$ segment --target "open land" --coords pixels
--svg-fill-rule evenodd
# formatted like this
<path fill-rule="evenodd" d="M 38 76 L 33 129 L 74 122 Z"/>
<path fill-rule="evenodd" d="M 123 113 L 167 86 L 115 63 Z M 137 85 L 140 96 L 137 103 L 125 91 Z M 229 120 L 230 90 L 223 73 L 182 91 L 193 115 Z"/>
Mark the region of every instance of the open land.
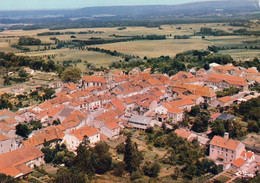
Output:
<path fill-rule="evenodd" d="M 123 53 L 142 57 L 146 56 L 149 58 L 153 57 L 166 56 L 174 57 L 178 53 L 195 49 L 204 49 L 211 45 L 230 48 L 233 47 L 239 47 L 240 49 L 219 50 L 221 54 L 229 54 L 234 57 L 235 60 L 250 59 L 259 56 L 259 50 L 246 49 L 245 47 L 253 46 L 257 46 L 260 40 L 260 38 L 245 36 L 220 36 L 216 37 L 212 36 L 206 36 L 206 39 L 203 39 L 199 36 L 193 36 L 197 32 L 199 32 L 201 27 L 209 27 L 213 29 L 223 30 L 230 33 L 234 30 L 240 29 L 244 27 L 233 27 L 226 23 L 210 23 L 204 24 L 200 23 L 198 24 L 163 25 L 159 28 L 133 27 L 126 27 L 122 30 L 118 30 L 118 27 L 108 28 L 98 28 L 70 29 L 50 31 L 47 29 L 33 30 L 27 31 L 19 30 L 5 31 L 0 33 L 0 50 L 6 52 L 13 52 L 23 54 L 20 50 L 11 47 L 12 44 L 17 44 L 20 36 L 28 36 L 40 39 L 43 44 L 50 44 L 51 49 L 47 50 L 44 50 L 44 45 L 36 46 L 26 46 L 32 51 L 25 54 L 29 56 L 38 56 L 59 55 L 52 58 L 55 62 L 60 62 L 70 60 L 77 60 L 81 59 L 83 64 L 84 60 L 99 66 L 107 66 L 112 62 L 124 59 L 120 57 L 115 57 L 102 53 L 77 50 L 72 50 L 65 48 L 55 50 L 56 45 L 54 40 L 50 40 L 50 38 L 55 37 L 62 41 L 71 41 L 75 39 L 84 41 L 85 40 L 90 40 L 90 38 L 100 38 L 106 40 L 127 38 L 127 36 L 165 35 L 167 36 L 166 40 L 139 40 L 98 45 L 91 45 L 91 47 L 97 47 Z M 74 32 L 89 31 L 102 31 L 102 33 L 86 34 L 75 34 L 75 38 L 71 38 L 71 35 L 59 35 L 37 36 L 38 33 L 49 32 Z M 188 35 L 193 37 L 189 39 L 174 39 L 174 35 Z M 259 26 L 249 29 L 256 31 L 260 30 Z M 82 64 L 78 64 L 78 68 L 83 68 Z"/>

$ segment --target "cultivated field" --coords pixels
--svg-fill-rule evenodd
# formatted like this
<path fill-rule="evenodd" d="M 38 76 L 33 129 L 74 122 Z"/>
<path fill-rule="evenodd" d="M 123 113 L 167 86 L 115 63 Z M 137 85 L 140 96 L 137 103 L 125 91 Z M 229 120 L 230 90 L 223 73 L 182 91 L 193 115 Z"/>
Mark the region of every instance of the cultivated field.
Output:
<path fill-rule="evenodd" d="M 217 23 L 203 24 L 198 24 L 163 25 L 159 28 L 157 27 L 153 28 L 139 27 L 127 27 L 122 30 L 118 30 L 118 27 L 108 28 L 93 28 L 75 29 L 55 30 L 51 31 L 46 29 L 26 31 L 20 30 L 16 30 L 0 32 L 0 51 L 9 52 L 13 52 L 33 56 L 37 56 L 42 57 L 50 55 L 57 55 L 52 59 L 60 63 L 67 60 L 72 60 L 72 61 L 81 59 L 83 64 L 85 60 L 98 66 L 102 65 L 107 66 L 114 61 L 122 60 L 124 58 L 115 57 L 101 53 L 75 50 L 71 50 L 67 48 L 57 50 L 53 49 L 42 51 L 45 47 L 44 45 L 38 46 L 26 46 L 33 52 L 24 53 L 20 50 L 11 47 L 12 44 L 17 44 L 20 36 L 28 36 L 41 39 L 42 43 L 51 44 L 51 49 L 56 47 L 55 41 L 49 38 L 55 37 L 61 41 L 84 40 L 88 40 L 91 38 L 101 38 L 105 40 L 114 39 L 125 39 L 121 36 L 142 36 L 155 34 L 158 35 L 167 35 L 167 40 L 139 40 L 127 42 L 122 42 L 98 45 L 90 45 L 93 47 L 99 47 L 113 51 L 115 50 L 127 54 L 136 55 L 142 57 L 146 56 L 149 57 L 169 56 L 173 57 L 177 54 L 189 50 L 200 49 L 204 49 L 209 45 L 213 45 L 221 47 L 239 47 L 239 49 L 226 50 L 220 51 L 220 53 L 229 54 L 237 60 L 243 60 L 259 56 L 259 50 L 251 50 L 245 49 L 245 47 L 254 46 L 259 46 L 260 38 L 244 36 L 222 36 L 220 37 L 206 36 L 206 39 L 203 39 L 199 36 L 192 37 L 191 39 L 172 39 L 176 35 L 188 35 L 193 36 L 195 32 L 199 32 L 201 27 L 208 27 L 214 29 L 223 30 L 227 32 L 243 28 L 244 27 L 233 27 L 228 24 L 230 23 Z M 72 35 L 59 35 L 37 36 L 38 33 L 49 32 L 76 32 L 76 33 L 89 30 L 94 31 L 101 31 L 104 33 L 94 34 L 74 34 L 75 38 L 71 38 Z M 259 31 L 259 27 L 254 28 L 250 28 L 250 30 Z M 80 63 L 77 67 L 84 68 Z"/>
<path fill-rule="evenodd" d="M 169 55 L 167 56 L 173 57 L 178 53 L 179 53 L 190 50 L 197 49 L 203 49 L 210 45 L 210 42 L 202 40 L 200 37 L 196 37 L 196 38 L 184 40 L 167 39 L 165 40 L 145 40 L 126 42 L 115 43 L 109 44 L 95 45 L 92 47 L 99 47 L 105 49 L 112 50 L 116 50 L 120 52 L 133 55 L 137 55 L 143 57 L 145 56 L 150 57 L 158 57 L 164 55 L 164 56 Z"/>
<path fill-rule="evenodd" d="M 82 69 L 83 69 L 86 67 L 83 65 L 85 60 L 86 61 L 89 63 L 93 63 L 97 66 L 108 66 L 110 62 L 111 63 L 115 61 L 118 61 L 123 58 L 121 58 L 108 55 L 104 53 L 92 52 L 93 51 L 79 50 L 66 48 L 64 49 L 51 50 L 43 51 L 39 51 L 23 53 L 18 53 L 18 55 L 24 55 L 36 57 L 37 55 L 38 57 L 45 56 L 50 56 L 54 55 L 54 58 L 50 58 L 57 62 L 61 63 L 64 61 L 70 61 L 68 60 L 75 61 L 81 59 L 82 61 L 82 63 L 78 63 L 76 66 Z"/>

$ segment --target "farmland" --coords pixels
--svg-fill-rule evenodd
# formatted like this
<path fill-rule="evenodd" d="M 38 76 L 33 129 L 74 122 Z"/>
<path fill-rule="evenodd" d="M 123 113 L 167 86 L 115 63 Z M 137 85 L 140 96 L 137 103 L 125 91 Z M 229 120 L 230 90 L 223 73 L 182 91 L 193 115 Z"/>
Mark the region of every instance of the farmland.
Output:
<path fill-rule="evenodd" d="M 46 29 L 32 30 L 28 31 L 20 30 L 5 31 L 0 33 L 0 50 L 6 52 L 14 52 L 20 55 L 25 55 L 42 58 L 46 60 L 51 59 L 58 63 L 62 64 L 62 62 L 70 60 L 72 61 L 81 60 L 83 64 L 86 61 L 90 63 L 94 63 L 97 67 L 102 66 L 109 66 L 109 64 L 115 61 L 123 60 L 125 58 L 112 56 L 104 53 L 94 52 L 84 50 L 70 49 L 74 46 L 67 45 L 59 49 L 56 49 L 57 43 L 53 38 L 57 38 L 60 42 L 71 42 L 75 40 L 86 41 L 93 39 L 112 40 L 122 40 L 136 36 L 159 35 L 165 35 L 167 39 L 161 40 L 141 40 L 125 41 L 106 44 L 89 45 L 92 47 L 97 47 L 112 51 L 116 50 L 118 52 L 125 54 L 138 56 L 142 58 L 145 56 L 149 58 L 162 56 L 167 56 L 174 57 L 177 53 L 197 49 L 205 49 L 210 45 L 214 45 L 218 47 L 223 47 L 224 49 L 219 51 L 220 54 L 230 54 L 236 60 L 250 59 L 259 56 L 259 49 L 247 49 L 251 46 L 252 47 L 258 46 L 260 38 L 248 36 L 206 36 L 204 40 L 199 36 L 192 36 L 201 30 L 199 29 L 202 27 L 209 27 L 214 30 L 221 30 L 229 33 L 244 27 L 233 27 L 228 24 L 230 23 L 212 23 L 204 24 L 201 23 L 197 24 L 163 25 L 159 27 L 148 28 L 146 27 L 119 27 L 103 28 L 71 29 L 52 31 Z M 11 45 L 17 44 L 20 36 L 27 36 L 40 39 L 42 43 L 41 45 L 27 45 L 23 47 L 30 48 L 30 51 L 25 53 Z M 182 36 L 184 35 L 191 36 L 189 39 L 174 39 L 174 35 Z M 60 35 L 38 35 L 47 32 L 60 32 Z M 249 29 L 255 31 L 259 31 L 259 26 L 257 26 Z M 85 34 L 79 34 L 79 32 L 85 32 L 88 31 L 92 31 L 91 33 Z M 81 64 L 77 64 L 77 67 L 84 69 L 85 67 Z M 73 34 L 66 34 L 66 32 L 73 32 Z"/>

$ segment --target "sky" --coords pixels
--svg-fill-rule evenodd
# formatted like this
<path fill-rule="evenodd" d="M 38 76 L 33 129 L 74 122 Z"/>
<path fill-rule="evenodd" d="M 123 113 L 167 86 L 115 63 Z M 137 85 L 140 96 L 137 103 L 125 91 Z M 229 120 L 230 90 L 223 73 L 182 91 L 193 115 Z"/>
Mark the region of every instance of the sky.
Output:
<path fill-rule="evenodd" d="M 69 9 L 86 7 L 95 6 L 106 6 L 125 5 L 163 5 L 161 4 L 168 5 L 180 4 L 184 3 L 201 1 L 203 0 L 0 0 L 0 10 L 18 10 L 39 9 Z"/>

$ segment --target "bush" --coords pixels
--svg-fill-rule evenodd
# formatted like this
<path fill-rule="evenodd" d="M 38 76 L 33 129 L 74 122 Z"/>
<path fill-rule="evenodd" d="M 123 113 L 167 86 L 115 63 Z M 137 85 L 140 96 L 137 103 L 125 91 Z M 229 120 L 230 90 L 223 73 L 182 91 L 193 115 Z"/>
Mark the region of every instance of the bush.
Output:
<path fill-rule="evenodd" d="M 121 143 L 116 146 L 116 150 L 118 154 L 124 154 L 125 152 L 125 144 L 123 142 Z"/>
<path fill-rule="evenodd" d="M 142 173 L 140 171 L 136 171 L 132 173 L 130 177 L 130 180 L 133 181 L 137 179 L 140 179 L 142 177 Z"/>
<path fill-rule="evenodd" d="M 157 177 L 160 171 L 160 167 L 161 168 L 159 164 L 160 163 L 154 162 L 145 162 L 144 166 L 142 168 L 145 175 L 151 177 Z"/>

